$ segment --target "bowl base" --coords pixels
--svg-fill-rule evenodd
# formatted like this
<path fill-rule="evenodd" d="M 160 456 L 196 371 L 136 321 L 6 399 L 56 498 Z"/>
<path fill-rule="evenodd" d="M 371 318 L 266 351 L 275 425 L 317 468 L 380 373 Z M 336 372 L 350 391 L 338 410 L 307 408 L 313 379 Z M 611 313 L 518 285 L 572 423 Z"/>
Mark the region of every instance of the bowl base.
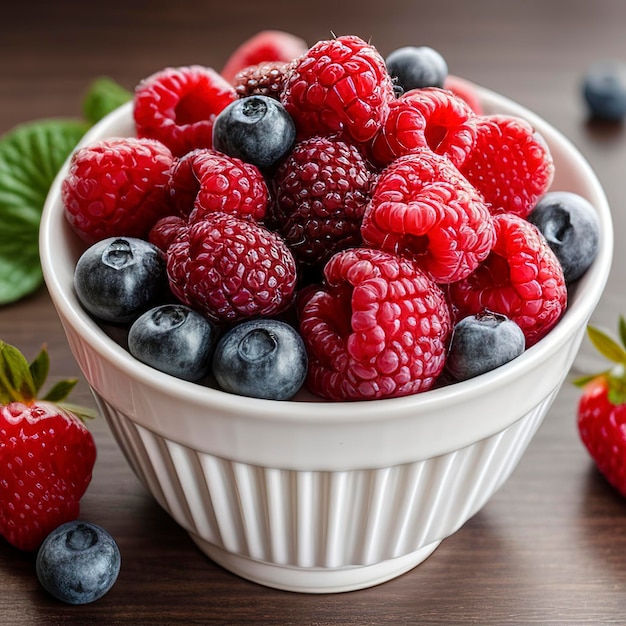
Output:
<path fill-rule="evenodd" d="M 442 541 L 436 541 L 410 554 L 369 565 L 334 568 L 300 568 L 261 561 L 231 553 L 189 532 L 192 541 L 214 562 L 240 577 L 265 586 L 286 591 L 315 594 L 338 593 L 353 591 L 372 587 L 397 577 L 414 568 L 431 555 Z"/>

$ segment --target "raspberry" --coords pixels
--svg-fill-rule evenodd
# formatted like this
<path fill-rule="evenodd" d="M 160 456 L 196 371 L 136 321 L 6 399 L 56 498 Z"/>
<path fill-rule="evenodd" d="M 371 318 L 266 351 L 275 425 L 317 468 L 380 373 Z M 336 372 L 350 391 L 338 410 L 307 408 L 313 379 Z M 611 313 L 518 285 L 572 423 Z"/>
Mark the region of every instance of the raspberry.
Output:
<path fill-rule="evenodd" d="M 175 156 L 180 156 L 195 148 L 212 147 L 212 130 L 214 120 L 218 113 L 237 97 L 234 88 L 223 78 L 212 69 L 197 65 L 175 68 L 166 68 L 146 78 L 138 84 L 135 92 L 133 113 L 138 136 L 157 139 L 169 147 Z"/>
<path fill-rule="evenodd" d="M 261 95 L 274 98 L 279 100 L 285 85 L 291 67 L 290 63 L 276 61 L 272 62 L 267 62 L 252 66 L 246 68 L 237 73 L 233 80 L 233 84 L 236 92 L 240 98 L 255 95 Z"/>
<path fill-rule="evenodd" d="M 336 138 L 311 137 L 296 144 L 291 153 L 278 169 L 273 180 L 275 201 L 270 211 L 277 230 L 283 237 L 298 261 L 308 265 L 318 265 L 324 262 L 340 249 L 361 245 L 360 226 L 369 195 L 373 173 L 364 160 L 357 148 Z"/>
<path fill-rule="evenodd" d="M 492 218 L 480 195 L 463 177 L 447 158 L 435 154 L 428 149 L 423 149 L 397 159 L 380 174 L 362 222 L 361 233 L 366 245 L 409 256 L 438 283 L 454 282 L 468 276 L 487 257 L 494 243 L 495 235 Z"/>
<path fill-rule="evenodd" d="M 464 162 L 473 146 L 476 132 L 475 127 L 470 121 L 474 114 L 465 101 L 450 92 L 434 87 L 410 90 L 389 105 L 389 112 L 371 147 L 371 157 L 378 164 L 382 166 L 389 164 L 395 159 L 416 149 L 427 147 L 438 154 L 446 155 L 457 167 Z"/>
<path fill-rule="evenodd" d="M 450 312 L 443 293 L 411 260 L 385 252 L 366 248 L 340 251 L 331 258 L 324 270 L 326 287 L 307 290 L 300 305 L 300 329 L 309 357 L 308 387 L 313 392 L 331 400 L 356 400 L 394 397 L 425 391 L 432 386 L 444 367 L 446 347 L 451 328 Z"/>
<path fill-rule="evenodd" d="M 463 280 L 449 286 L 449 295 L 453 308 L 458 311 L 458 318 L 480 313 L 485 309 L 505 315 L 517 323 L 524 332 L 527 347 L 531 346 L 544 336 L 559 320 L 567 305 L 567 291 L 562 269 L 557 258 L 537 228 L 519 216 L 508 213 L 501 213 L 493 217 L 496 234 L 496 241 L 491 253 L 475 272 Z"/>
<path fill-rule="evenodd" d="M 217 322 L 233 322 L 256 316 L 273 315 L 285 309 L 291 303 L 296 283 L 296 270 L 294 258 L 279 236 L 254 222 L 223 213 L 213 213 L 181 230 L 167 249 L 167 270 L 172 292 L 184 303 Z"/>
<path fill-rule="evenodd" d="M 342 131 L 356 143 L 369 141 L 376 134 L 387 114 L 389 104 L 394 98 L 393 83 L 386 69 L 385 62 L 375 48 L 356 36 L 343 36 L 332 40 L 319 41 L 304 55 L 298 59 L 289 75 L 281 100 L 288 112 L 293 116 L 300 138 L 316 135 L 324 135 Z"/>
<path fill-rule="evenodd" d="M 502 115 L 476 116 L 473 122 L 476 127 L 476 137 L 474 147 L 460 168 L 462 172 L 475 187 L 480 191 L 494 213 L 505 211 L 517 214 L 522 217 L 527 217 L 539 196 L 548 190 L 554 175 L 554 164 L 546 143 L 528 122 L 519 118 Z"/>
<path fill-rule="evenodd" d="M 255 166 L 244 162 L 238 159 L 207 148 L 193 150 L 177 160 L 172 168 L 171 175 L 168 185 L 168 193 L 171 202 L 180 215 L 194 221 L 202 219 L 209 213 L 219 211 L 236 215 L 240 217 L 261 220 L 265 217 L 268 201 L 268 190 L 263 176 Z"/>
<path fill-rule="evenodd" d="M 160 219 L 152 228 L 149 233 L 148 238 L 149 242 L 154 245 L 163 252 L 166 252 L 169 246 L 180 232 L 185 230 L 188 222 L 181 217 L 176 215 L 169 215 Z"/>
<path fill-rule="evenodd" d="M 289 62 L 305 53 L 309 47 L 303 39 L 288 32 L 277 30 L 264 30 L 257 33 L 239 45 L 228 58 L 221 72 L 222 76 L 229 81 L 233 81 L 236 74 L 245 68 L 267 62 Z"/>
<path fill-rule="evenodd" d="M 166 187 L 173 158 L 169 149 L 156 140 L 131 138 L 114 138 L 99 141 L 79 149 L 72 156 L 68 173 L 62 184 L 61 192 L 66 218 L 79 236 L 89 244 L 111 236 L 132 236 L 142 238 L 146 236 L 153 224 L 170 211 L 167 201 Z"/>
<path fill-rule="evenodd" d="M 483 115 L 484 111 L 474 83 L 455 75 L 448 74 L 444 82 L 443 88 L 451 92 L 457 97 L 463 99 L 473 111 L 475 115 Z"/>

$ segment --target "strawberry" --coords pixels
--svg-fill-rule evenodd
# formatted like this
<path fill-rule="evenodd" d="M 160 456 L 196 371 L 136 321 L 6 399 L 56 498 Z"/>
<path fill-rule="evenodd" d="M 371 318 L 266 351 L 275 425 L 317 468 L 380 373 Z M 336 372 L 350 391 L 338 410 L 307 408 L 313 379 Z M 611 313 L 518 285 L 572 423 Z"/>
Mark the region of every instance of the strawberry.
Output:
<path fill-rule="evenodd" d="M 0 482 L 0 533 L 12 546 L 25 551 L 36 551 L 48 534 L 60 525 L 78 518 L 80 500 L 90 483 L 96 456 L 96 448 L 92 436 L 79 417 L 77 406 L 58 404 L 66 397 L 77 381 L 69 380 L 60 381 L 39 401 L 36 396 L 45 381 L 49 367 L 48 355 L 45 347 L 30 365 L 23 355 L 14 347 L 0 341 L 0 460 L 1 473 Z M 87 417 L 86 409 L 81 409 L 80 416 Z"/>
<path fill-rule="evenodd" d="M 579 378 L 573 382 L 584 390 L 579 401 L 577 421 L 580 438 L 600 471 L 614 488 L 626 497 L 626 379 L 625 375 L 626 359 L 626 321 L 620 315 L 619 324 L 620 343 L 595 326 L 588 325 L 588 335 L 592 343 L 602 355 L 616 365 L 601 373 Z"/>
<path fill-rule="evenodd" d="M 228 58 L 220 74 L 231 83 L 239 71 L 254 65 L 269 62 L 289 62 L 305 53 L 308 49 L 307 43 L 302 39 L 290 33 L 278 30 L 265 30 L 259 32 L 242 43 Z"/>

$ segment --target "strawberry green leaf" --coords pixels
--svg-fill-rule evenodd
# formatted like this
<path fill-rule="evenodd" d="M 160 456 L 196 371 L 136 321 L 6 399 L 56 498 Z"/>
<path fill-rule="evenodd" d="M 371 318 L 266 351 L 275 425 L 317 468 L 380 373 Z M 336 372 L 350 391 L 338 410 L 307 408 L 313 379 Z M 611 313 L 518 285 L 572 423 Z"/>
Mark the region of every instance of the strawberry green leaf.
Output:
<path fill-rule="evenodd" d="M 18 126 L 0 139 L 0 305 L 15 301 L 37 289 L 43 282 L 39 258 L 38 239 L 39 225 L 44 202 L 51 184 L 58 171 L 88 127 L 86 123 L 70 120 L 40 120 Z"/>
<path fill-rule="evenodd" d="M 37 393 L 44 384 L 49 372 L 50 361 L 48 353 L 44 346 L 36 358 L 30 363 L 29 367 L 35 389 Z"/>
<path fill-rule="evenodd" d="M 75 405 L 77 404 L 63 402 L 59 404 L 59 406 L 75 415 L 77 417 L 83 422 L 89 419 L 95 419 L 97 416 L 97 412 L 90 408 L 80 405 Z"/>
<path fill-rule="evenodd" d="M 588 335 L 592 343 L 601 354 L 608 359 L 616 363 L 626 363 L 626 350 L 621 346 L 612 338 L 603 331 L 589 324 L 587 328 Z"/>
<path fill-rule="evenodd" d="M 584 388 L 587 384 L 595 380 L 600 377 L 608 375 L 609 371 L 608 370 L 597 374 L 592 374 L 579 377 L 572 381 L 574 385 L 580 388 Z"/>
<path fill-rule="evenodd" d="M 83 101 L 83 112 L 88 122 L 94 124 L 118 107 L 132 99 L 132 93 L 114 81 L 107 77 L 101 77 L 94 80 L 90 86 Z"/>
<path fill-rule="evenodd" d="M 614 367 L 607 375 L 608 385 L 608 398 L 611 403 L 617 406 L 626 403 L 626 378 L 624 365 L 621 364 Z"/>
<path fill-rule="evenodd" d="M 51 402 L 60 402 L 66 398 L 77 383 L 79 379 L 73 379 L 69 380 L 64 380 L 60 381 L 53 386 L 42 399 Z"/>
<path fill-rule="evenodd" d="M 620 315 L 618 324 L 620 340 L 622 344 L 622 345 L 626 347 L 626 319 L 621 315 Z"/>
<path fill-rule="evenodd" d="M 13 402 L 26 402 L 31 400 L 36 396 L 36 391 L 27 360 L 18 349 L 7 343 L 0 341 L 0 403 L 4 405 Z"/>

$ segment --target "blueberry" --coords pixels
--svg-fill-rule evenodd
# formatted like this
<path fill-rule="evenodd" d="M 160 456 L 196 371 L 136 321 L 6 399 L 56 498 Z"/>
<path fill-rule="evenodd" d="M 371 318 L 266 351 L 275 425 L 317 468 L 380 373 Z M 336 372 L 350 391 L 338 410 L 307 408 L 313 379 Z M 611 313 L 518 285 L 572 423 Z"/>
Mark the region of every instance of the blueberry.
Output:
<path fill-rule="evenodd" d="M 259 95 L 255 95 L 236 100 L 223 109 L 215 119 L 213 129 L 213 147 L 217 150 L 257 166 L 261 171 L 271 171 L 284 158 L 294 144 L 296 133 L 295 125 L 290 115 L 276 99 Z"/>
<path fill-rule="evenodd" d="M 120 324 L 129 323 L 141 313 L 163 299 L 167 291 L 167 281 L 165 260 L 162 253 L 152 244 L 143 240 L 129 237 L 112 237 L 96 243 L 86 250 L 79 259 L 75 269 L 74 280 L 75 291 L 80 302 L 87 311 L 100 320 Z"/>
<path fill-rule="evenodd" d="M 307 369 L 307 357 L 303 341 L 299 334 L 287 323 L 272 319 L 256 319 L 243 322 L 226 331 L 217 344 L 213 359 L 213 372 L 219 386 L 224 390 L 236 394 L 253 397 L 280 400 L 286 400 L 294 396 L 303 384 Z"/>
<path fill-rule="evenodd" d="M 609 121 L 621 121 L 626 115 L 626 64 L 616 61 L 607 60 L 596 63 L 590 67 L 583 81 L 583 95 L 590 112 L 594 118 Z"/>
<path fill-rule="evenodd" d="M 164 304 L 151 309 L 141 315 L 131 326 L 128 335 L 128 349 L 134 357 L 156 369 L 185 380 L 198 381 L 206 375 L 210 367 L 210 356 L 218 332 L 213 324 L 197 312 L 181 304 Z"/>
<path fill-rule="evenodd" d="M 60 526 L 49 534 L 39 549 L 36 560 L 36 573 L 41 584 L 48 592 L 61 601 L 74 605 L 90 603 L 102 597 L 112 588 L 119 574 L 121 559 L 119 549 L 115 541 L 108 532 L 95 524 L 79 521 L 71 521 Z"/>
<path fill-rule="evenodd" d="M 415 88 L 434 87 L 443 88 L 444 82 L 448 74 L 448 68 L 445 60 L 438 51 L 426 46 L 417 47 L 413 46 L 406 46 L 397 49 L 389 54 L 386 59 L 386 64 L 388 72 L 405 92 Z"/>
<path fill-rule="evenodd" d="M 589 267 L 597 255 L 599 243 L 599 224 L 597 214 L 593 207 L 584 197 L 571 192 L 555 191 L 547 193 L 540 197 L 528 218 L 542 233 L 560 262 L 564 273 L 566 283 L 572 283 L 582 276 Z"/>
<path fill-rule="evenodd" d="M 466 317 L 460 320 L 455 326 L 446 362 L 446 371 L 454 380 L 459 381 L 469 379 L 494 369 L 512 360 L 524 352 L 525 348 L 525 338 L 522 330 L 516 323 L 504 315 L 486 311 L 479 314 Z"/>

